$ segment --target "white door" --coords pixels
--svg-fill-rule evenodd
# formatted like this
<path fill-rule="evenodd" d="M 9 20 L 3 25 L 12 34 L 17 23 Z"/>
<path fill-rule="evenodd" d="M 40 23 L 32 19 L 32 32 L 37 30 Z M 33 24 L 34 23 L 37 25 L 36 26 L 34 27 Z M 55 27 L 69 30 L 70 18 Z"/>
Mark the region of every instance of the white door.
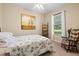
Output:
<path fill-rule="evenodd" d="M 51 38 L 52 36 L 54 40 L 58 42 L 61 42 L 61 37 L 64 36 L 65 38 L 66 34 L 66 29 L 65 31 L 66 27 L 65 29 L 66 25 L 65 27 L 65 21 L 64 12 L 59 12 L 61 13 L 58 13 L 54 15 L 52 15 L 52 31 Z"/>

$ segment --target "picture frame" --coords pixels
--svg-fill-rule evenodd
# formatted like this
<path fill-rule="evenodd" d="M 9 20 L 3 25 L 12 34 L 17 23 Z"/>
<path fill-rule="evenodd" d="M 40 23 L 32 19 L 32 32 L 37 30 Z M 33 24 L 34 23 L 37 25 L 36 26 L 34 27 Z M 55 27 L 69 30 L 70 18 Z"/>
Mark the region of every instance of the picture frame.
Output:
<path fill-rule="evenodd" d="M 21 30 L 35 30 L 36 28 L 36 17 L 31 15 L 25 14 L 21 14 Z"/>

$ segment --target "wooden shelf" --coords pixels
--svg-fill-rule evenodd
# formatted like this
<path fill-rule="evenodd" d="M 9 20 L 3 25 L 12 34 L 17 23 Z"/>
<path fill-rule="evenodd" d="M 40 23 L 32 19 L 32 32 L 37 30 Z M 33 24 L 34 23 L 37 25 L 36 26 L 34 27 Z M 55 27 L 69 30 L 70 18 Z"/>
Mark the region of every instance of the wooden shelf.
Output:
<path fill-rule="evenodd" d="M 42 34 L 43 36 L 48 37 L 48 24 L 42 24 Z"/>

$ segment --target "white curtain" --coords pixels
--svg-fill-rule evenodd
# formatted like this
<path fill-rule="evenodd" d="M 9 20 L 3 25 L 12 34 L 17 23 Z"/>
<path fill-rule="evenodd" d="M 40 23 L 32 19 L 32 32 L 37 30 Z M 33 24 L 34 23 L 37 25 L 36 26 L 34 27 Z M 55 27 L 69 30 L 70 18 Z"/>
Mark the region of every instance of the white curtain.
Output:
<path fill-rule="evenodd" d="M 66 37 L 66 25 L 65 16 L 65 12 L 63 10 L 61 13 L 61 20 L 62 32 L 61 36 L 64 37 Z"/>
<path fill-rule="evenodd" d="M 54 37 L 54 15 L 52 15 L 51 18 L 51 39 L 55 38 Z"/>

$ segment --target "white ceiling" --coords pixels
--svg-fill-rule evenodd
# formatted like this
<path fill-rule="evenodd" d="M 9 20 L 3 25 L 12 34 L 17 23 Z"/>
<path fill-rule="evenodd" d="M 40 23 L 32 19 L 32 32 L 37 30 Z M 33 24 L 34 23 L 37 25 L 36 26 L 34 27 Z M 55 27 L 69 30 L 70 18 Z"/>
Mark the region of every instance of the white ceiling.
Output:
<path fill-rule="evenodd" d="M 50 3 L 44 4 L 43 2 L 44 10 L 39 10 L 38 8 L 34 9 L 35 4 L 36 4 L 38 3 L 18 3 L 16 4 L 27 10 L 29 10 L 37 13 L 41 13 L 42 14 L 47 13 L 63 5 L 63 3 Z M 42 3 L 40 3 L 37 4 L 41 4 Z"/>

